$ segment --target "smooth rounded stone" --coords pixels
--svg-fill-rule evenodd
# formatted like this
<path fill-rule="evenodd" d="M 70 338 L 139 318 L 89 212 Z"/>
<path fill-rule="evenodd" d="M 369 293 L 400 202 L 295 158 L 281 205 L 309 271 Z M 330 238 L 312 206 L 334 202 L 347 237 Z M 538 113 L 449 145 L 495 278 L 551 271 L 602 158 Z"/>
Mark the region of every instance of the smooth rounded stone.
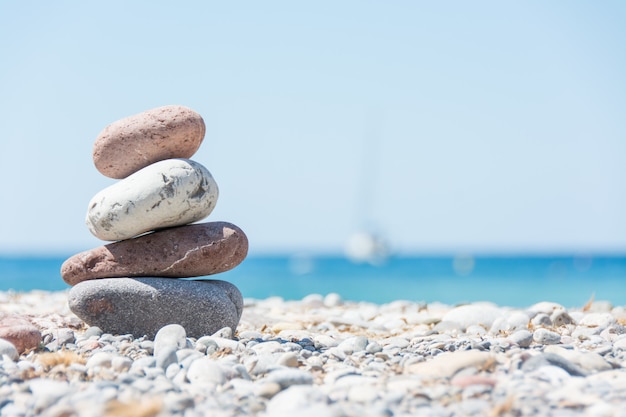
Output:
<path fill-rule="evenodd" d="M 341 341 L 332 336 L 324 334 L 313 335 L 314 347 L 324 349 L 338 346 L 341 342 Z"/>
<path fill-rule="evenodd" d="M 132 365 L 133 361 L 129 358 L 125 356 L 115 356 L 111 361 L 111 368 L 117 372 L 119 373 L 124 372 L 129 370 Z"/>
<path fill-rule="evenodd" d="M 207 354 L 209 354 L 208 351 L 214 344 L 217 346 L 217 349 L 229 349 L 232 351 L 236 352 L 244 350 L 245 346 L 241 343 L 235 340 L 218 337 L 212 336 L 203 336 L 197 340 L 196 344 L 201 343 L 207 344 Z"/>
<path fill-rule="evenodd" d="M 144 276 L 161 277 L 193 277 L 217 274 L 234 268 L 244 260 L 248 251 L 248 241 L 246 235 L 239 227 L 227 222 L 207 222 L 162 230 L 135 238 L 98 247 L 75 255 L 66 260 L 61 267 L 61 276 L 70 286 L 86 280 L 101 278 Z"/>
<path fill-rule="evenodd" d="M 272 354 L 261 354 L 263 355 L 251 356 L 247 357 L 244 361 L 244 364 L 248 373 L 254 376 L 257 376 L 265 374 L 270 371 L 276 369 L 280 367 L 277 363 L 278 357 Z"/>
<path fill-rule="evenodd" d="M 471 350 L 465 351 L 457 351 L 449 353 L 443 353 L 430 360 L 424 362 L 414 363 L 405 368 L 406 372 L 416 374 L 427 377 L 438 378 L 451 377 L 461 370 L 469 367 L 478 368 L 482 367 L 489 361 L 493 360 L 493 355 L 487 352 Z"/>
<path fill-rule="evenodd" d="M 579 326 L 591 327 L 603 329 L 615 324 L 616 320 L 611 313 L 591 313 L 584 316 L 579 322 Z"/>
<path fill-rule="evenodd" d="M 549 345 L 561 343 L 561 335 L 557 333 L 543 328 L 539 328 L 533 332 L 533 339 L 536 343 L 545 345 Z"/>
<path fill-rule="evenodd" d="M 626 327 L 619 324 L 608 327 L 600 332 L 600 336 L 605 340 L 610 342 L 614 342 L 620 338 L 626 331 Z"/>
<path fill-rule="evenodd" d="M 89 338 L 93 336 L 100 337 L 103 333 L 102 329 L 96 326 L 90 326 L 85 332 L 83 335 L 84 338 Z"/>
<path fill-rule="evenodd" d="M 347 400 L 353 403 L 364 403 L 369 404 L 374 402 L 378 397 L 380 393 L 380 387 L 377 387 L 372 384 L 357 384 L 359 385 L 354 385 L 348 388 Z"/>
<path fill-rule="evenodd" d="M 301 301 L 303 305 L 306 305 L 307 307 L 311 307 L 315 308 L 323 306 L 323 297 L 321 294 L 313 293 L 314 294 L 309 294 L 303 297 Z"/>
<path fill-rule="evenodd" d="M 273 382 L 279 384 L 283 389 L 293 385 L 309 385 L 313 384 L 313 376 L 308 372 L 300 369 L 288 368 L 280 368 L 269 373 L 265 379 L 266 382 Z"/>
<path fill-rule="evenodd" d="M 368 338 L 364 336 L 354 336 L 346 339 L 339 344 L 336 348 L 342 351 L 346 354 L 351 354 L 357 352 L 364 351 L 368 343 Z"/>
<path fill-rule="evenodd" d="M 294 331 L 303 330 L 305 326 L 301 323 L 295 322 L 278 322 L 272 325 L 272 330 L 277 333 L 281 333 L 284 331 Z"/>
<path fill-rule="evenodd" d="M 16 314 L 8 314 L 0 312 L 0 338 L 7 340 L 14 346 L 19 354 L 21 354 L 30 349 L 36 349 L 42 341 L 42 335 L 39 329 L 26 318 Z"/>
<path fill-rule="evenodd" d="M 195 349 L 199 352 L 205 354 L 210 355 L 216 352 L 219 348 L 218 343 L 214 340 L 213 340 L 212 336 L 204 336 L 196 341 Z"/>
<path fill-rule="evenodd" d="M 75 336 L 74 331 L 68 328 L 59 328 L 55 333 L 55 339 L 60 346 L 68 344 L 76 342 L 75 341 Z"/>
<path fill-rule="evenodd" d="M 99 339 L 100 342 L 102 343 L 106 343 L 110 344 L 114 343 L 118 341 L 117 337 L 110 333 L 103 333 Z"/>
<path fill-rule="evenodd" d="M 210 172 L 202 165 L 189 159 L 168 159 L 145 167 L 126 178 L 98 192 L 89 202 L 86 218 L 86 225 L 94 236 L 105 241 L 125 240 L 153 230 L 183 225 L 201 220 L 212 212 L 217 202 L 219 192 L 218 187 Z"/>
<path fill-rule="evenodd" d="M 187 377 L 191 383 L 206 383 L 218 385 L 222 385 L 227 381 L 226 374 L 221 366 L 215 361 L 207 357 L 203 357 L 193 361 L 189 366 L 187 373 Z"/>
<path fill-rule="evenodd" d="M 588 340 L 597 335 L 601 333 L 602 328 L 598 327 L 590 327 L 578 326 L 571 332 L 571 337 L 578 340 Z"/>
<path fill-rule="evenodd" d="M 554 326 L 558 327 L 573 324 L 575 324 L 575 320 L 572 317 L 566 310 L 556 310 L 551 314 L 550 319 Z"/>
<path fill-rule="evenodd" d="M 524 348 L 529 347 L 533 340 L 533 335 L 530 331 L 526 330 L 519 330 L 514 333 L 510 335 L 507 339 L 513 343 L 517 344 L 520 347 Z"/>
<path fill-rule="evenodd" d="M 277 361 L 277 365 L 296 368 L 299 364 L 298 357 L 295 353 L 291 352 L 286 352 L 279 357 Z"/>
<path fill-rule="evenodd" d="M 615 306 L 611 311 L 612 315 L 618 320 L 623 323 L 626 319 L 626 306 Z"/>
<path fill-rule="evenodd" d="M 181 373 L 181 366 L 177 363 L 170 363 L 166 368 L 164 368 L 165 372 L 165 376 L 169 379 L 173 379 L 177 376 L 180 371 Z M 182 371 L 185 372 L 186 375 L 186 371 Z M 157 366 L 159 366 L 158 363 Z"/>
<path fill-rule="evenodd" d="M 139 347 L 144 350 L 149 354 L 152 355 L 154 352 L 154 341 L 150 340 L 144 340 L 139 343 Z"/>
<path fill-rule="evenodd" d="M 307 366 L 308 365 L 312 368 L 322 369 L 324 365 L 325 362 L 323 358 L 319 356 L 312 356 L 306 359 Z"/>
<path fill-rule="evenodd" d="M 224 327 L 216 332 L 211 336 L 216 337 L 231 339 L 233 338 L 233 333 L 232 329 L 228 327 Z"/>
<path fill-rule="evenodd" d="M 469 326 L 465 329 L 465 333 L 469 335 L 480 335 L 480 336 L 484 335 L 488 332 L 487 331 L 483 326 L 477 325 L 472 325 L 470 326 Z M 493 331 L 494 327 L 498 326 L 498 322 L 494 322 L 490 331 L 492 333 L 498 333 Z"/>
<path fill-rule="evenodd" d="M 562 348 L 562 347 L 551 345 L 544 349 L 544 353 L 554 353 L 576 364 L 586 371 L 591 372 L 599 372 L 611 370 L 612 366 L 600 355 L 594 352 L 571 350 Z"/>
<path fill-rule="evenodd" d="M 382 352 L 383 348 L 378 342 L 374 341 L 370 341 L 366 347 L 366 352 L 374 354 L 372 353 L 375 353 Z"/>
<path fill-rule="evenodd" d="M 454 333 L 455 334 L 463 330 L 464 328 L 462 324 L 455 321 L 445 320 L 447 321 L 441 321 L 436 324 L 433 328 L 433 332 L 437 333 L 442 334 Z M 467 327 L 473 327 L 478 325 L 470 325 Z"/>
<path fill-rule="evenodd" d="M 262 380 L 259 380 L 255 389 L 254 393 L 258 396 L 266 398 L 271 398 L 275 395 L 280 392 L 282 388 L 279 384 L 271 382 L 269 383 Z"/>
<path fill-rule="evenodd" d="M 11 359 L 11 360 L 16 361 L 19 359 L 19 354 L 15 346 L 9 341 L 2 338 L 0 338 L 0 358 L 1 358 L 5 355 Z"/>
<path fill-rule="evenodd" d="M 553 323 L 549 315 L 544 313 L 538 313 L 532 318 L 531 323 L 533 327 L 551 327 Z"/>
<path fill-rule="evenodd" d="M 329 293 L 324 297 L 323 302 L 324 306 L 329 308 L 342 306 L 343 302 L 343 301 L 340 295 L 336 293 Z"/>
<path fill-rule="evenodd" d="M 176 353 L 178 349 L 175 345 L 167 345 L 160 349 L 158 353 L 155 354 L 156 362 L 156 366 L 160 368 L 165 370 L 169 365 L 177 363 L 177 358 Z"/>
<path fill-rule="evenodd" d="M 407 323 L 406 319 L 402 318 L 393 318 L 381 324 L 383 328 L 388 330 L 391 334 L 396 334 L 401 333 L 403 328 L 407 325 Z"/>
<path fill-rule="evenodd" d="M 573 362 L 557 354 L 548 352 L 546 353 L 540 353 L 529 358 L 522 365 L 522 370 L 525 372 L 531 372 L 546 366 L 555 366 L 564 370 L 569 374 L 573 376 L 586 376 L 587 372 Z"/>
<path fill-rule="evenodd" d="M 112 361 L 117 355 L 113 353 L 107 352 L 96 352 L 87 360 L 86 365 L 87 368 L 104 367 L 111 367 Z"/>
<path fill-rule="evenodd" d="M 149 110 L 114 122 L 105 128 L 96 138 L 93 148 L 93 160 L 96 167 L 102 174 L 108 177 L 118 179 L 124 178 L 142 168 L 161 160 L 176 158 L 189 158 L 196 152 L 203 140 L 206 128 L 202 117 L 194 111 L 186 107 L 177 105 L 169 105 Z"/>
<path fill-rule="evenodd" d="M 331 416 L 335 414 L 326 406 L 330 401 L 327 395 L 322 392 L 318 387 L 303 385 L 294 385 L 276 394 L 269 402 L 267 406 L 267 414 L 270 416 L 284 416 L 296 414 L 300 416 L 304 415 L 309 416 Z M 317 409 L 321 406 L 325 407 L 322 409 Z"/>
<path fill-rule="evenodd" d="M 168 324 L 159 329 L 154 338 L 154 355 L 157 357 L 162 349 L 173 347 L 174 351 L 185 348 L 187 343 L 187 335 L 184 327 L 179 324 Z"/>
<path fill-rule="evenodd" d="M 530 317 L 524 312 L 517 311 L 513 312 L 506 316 L 497 318 L 492 325 L 489 331 L 493 334 L 497 334 L 502 331 L 508 332 L 515 331 L 522 329 L 527 329 L 530 322 Z"/>
<path fill-rule="evenodd" d="M 501 308 L 488 304 L 477 303 L 475 304 L 463 305 L 452 309 L 442 317 L 442 322 L 453 322 L 458 323 L 463 330 L 472 325 L 480 325 L 488 329 L 490 329 L 496 319 L 502 316 L 504 312 Z"/>
<path fill-rule="evenodd" d="M 548 315 L 552 314 L 556 310 L 566 310 L 563 306 L 559 304 L 554 302 L 543 301 L 535 304 L 528 308 L 527 312 L 528 311 L 531 317 L 533 317 L 540 313 L 546 314 Z"/>
<path fill-rule="evenodd" d="M 71 288 L 68 295 L 68 302 L 70 310 L 89 325 L 99 327 L 105 331 L 117 334 L 131 334 L 136 337 L 146 336 L 151 339 L 166 324 L 178 324 L 185 328 L 188 337 L 199 337 L 210 334 L 226 326 L 235 329 L 241 317 L 243 306 L 243 299 L 240 292 L 234 285 L 224 281 L 212 280 L 176 280 L 165 278 L 112 278 L 84 281 Z"/>
<path fill-rule="evenodd" d="M 348 356 L 344 351 L 337 348 L 338 347 L 334 347 L 329 349 L 325 352 L 325 355 L 331 358 L 333 358 L 339 361 L 344 361 L 347 357 Z"/>
<path fill-rule="evenodd" d="M 271 341 L 266 341 L 255 344 L 249 348 L 258 356 L 271 356 L 275 354 L 282 354 L 286 352 L 284 348 L 282 343 L 278 341 L 273 340 Z"/>
<path fill-rule="evenodd" d="M 259 331 L 255 330 L 246 330 L 238 332 L 238 335 L 241 340 L 253 340 L 257 339 L 261 340 L 263 338 L 263 334 Z"/>
<path fill-rule="evenodd" d="M 614 309 L 613 303 L 607 300 L 594 300 L 588 307 L 588 311 L 591 313 L 605 313 L 610 312 Z"/>
<path fill-rule="evenodd" d="M 542 381 L 546 381 L 549 384 L 553 386 L 566 386 L 570 384 L 572 379 L 572 375 L 562 368 L 558 366 L 554 365 L 547 365 L 549 366 L 544 366 L 532 372 L 531 371 L 531 376 Z M 546 396 L 550 397 L 551 392 Z"/>
<path fill-rule="evenodd" d="M 408 347 L 410 343 L 406 338 L 398 336 L 394 337 L 392 337 L 386 338 L 379 342 L 383 345 L 384 350 L 385 349 L 392 348 L 396 348 L 403 349 Z"/>

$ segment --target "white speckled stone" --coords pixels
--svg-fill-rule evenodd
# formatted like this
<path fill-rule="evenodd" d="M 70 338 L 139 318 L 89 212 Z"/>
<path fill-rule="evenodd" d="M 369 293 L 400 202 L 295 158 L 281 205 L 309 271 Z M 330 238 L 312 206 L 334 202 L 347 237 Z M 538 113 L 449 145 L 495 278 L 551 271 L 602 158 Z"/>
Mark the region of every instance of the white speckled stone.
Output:
<path fill-rule="evenodd" d="M 533 339 L 536 343 L 541 344 L 548 345 L 557 344 L 561 342 L 561 337 L 558 333 L 550 331 L 543 328 L 541 328 L 534 331 L 533 335 Z"/>
<path fill-rule="evenodd" d="M 218 187 L 209 171 L 199 163 L 186 159 L 168 159 L 148 166 L 97 193 L 89 203 L 86 219 L 86 224 L 94 236 L 105 241 L 125 240 L 155 229 L 184 225 L 206 218 L 215 207 L 218 197 Z"/>

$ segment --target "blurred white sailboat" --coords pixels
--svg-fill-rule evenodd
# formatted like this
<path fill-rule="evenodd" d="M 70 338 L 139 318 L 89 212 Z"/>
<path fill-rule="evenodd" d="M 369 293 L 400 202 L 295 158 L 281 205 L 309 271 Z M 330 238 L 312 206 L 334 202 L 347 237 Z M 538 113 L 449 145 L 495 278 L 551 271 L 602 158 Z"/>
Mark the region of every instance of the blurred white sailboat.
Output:
<path fill-rule="evenodd" d="M 345 247 L 345 253 L 348 259 L 356 263 L 368 263 L 374 265 L 382 265 L 387 259 L 389 255 L 389 249 L 386 242 L 376 234 L 361 231 L 351 235 L 348 240 Z"/>
<path fill-rule="evenodd" d="M 352 261 L 358 263 L 368 263 L 374 265 L 381 265 L 386 261 L 390 253 L 388 244 L 379 233 L 371 232 L 376 229 L 371 215 L 377 197 L 376 186 L 380 156 L 379 151 L 379 131 L 380 117 L 378 113 L 371 112 L 366 122 L 368 127 L 364 136 L 364 145 L 362 155 L 361 175 L 359 177 L 356 211 L 356 217 L 360 224 L 358 231 L 349 236 L 344 248 L 345 256 Z"/>

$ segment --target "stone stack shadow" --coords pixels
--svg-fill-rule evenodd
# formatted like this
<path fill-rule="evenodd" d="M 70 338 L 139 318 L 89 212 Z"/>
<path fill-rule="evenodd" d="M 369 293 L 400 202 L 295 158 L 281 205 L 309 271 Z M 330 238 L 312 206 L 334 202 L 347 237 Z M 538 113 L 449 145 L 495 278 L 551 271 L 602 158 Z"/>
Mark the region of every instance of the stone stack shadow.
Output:
<path fill-rule="evenodd" d="M 72 287 L 69 293 L 69 308 L 88 325 L 97 326 L 109 333 L 153 337 L 164 325 L 177 324 L 183 326 L 190 337 L 209 335 L 224 327 L 237 328 L 243 309 L 243 298 L 236 286 L 225 281 L 205 279 L 179 279 L 212 275 L 232 269 L 242 262 L 248 251 L 247 237 L 239 227 L 227 222 L 194 223 L 208 217 L 216 205 L 219 193 L 217 183 L 205 167 L 191 159 L 204 139 L 205 125 L 201 116 L 191 109 L 181 106 L 164 106 L 122 119 L 106 127 L 95 140 L 93 151 L 94 164 L 102 174 L 119 181 L 97 193 L 89 203 L 85 222 L 93 235 L 102 240 L 114 242 L 74 255 L 65 261 L 61 268 L 61 277 Z"/>

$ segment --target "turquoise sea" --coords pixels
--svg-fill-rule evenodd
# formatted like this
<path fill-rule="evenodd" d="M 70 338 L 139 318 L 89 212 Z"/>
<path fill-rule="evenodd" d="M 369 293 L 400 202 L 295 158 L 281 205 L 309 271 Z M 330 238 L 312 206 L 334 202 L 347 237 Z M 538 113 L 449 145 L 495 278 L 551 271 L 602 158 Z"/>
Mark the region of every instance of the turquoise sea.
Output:
<path fill-rule="evenodd" d="M 569 307 L 582 307 L 593 295 L 596 300 L 605 300 L 617 305 L 626 305 L 626 256 L 519 256 L 437 257 L 403 256 L 391 257 L 381 265 L 357 264 L 339 256 L 291 255 L 271 256 L 250 256 L 236 269 L 211 277 L 229 281 L 238 286 L 244 297 L 257 298 L 279 296 L 285 299 L 299 299 L 311 293 L 327 294 L 331 292 L 339 293 L 344 299 L 380 303 L 402 300 L 456 304 L 479 301 L 488 301 L 507 306 L 525 307 L 540 301 L 554 301 Z M 68 288 L 59 275 L 60 266 L 66 257 L 0 256 L 0 291 L 63 290 Z"/>

